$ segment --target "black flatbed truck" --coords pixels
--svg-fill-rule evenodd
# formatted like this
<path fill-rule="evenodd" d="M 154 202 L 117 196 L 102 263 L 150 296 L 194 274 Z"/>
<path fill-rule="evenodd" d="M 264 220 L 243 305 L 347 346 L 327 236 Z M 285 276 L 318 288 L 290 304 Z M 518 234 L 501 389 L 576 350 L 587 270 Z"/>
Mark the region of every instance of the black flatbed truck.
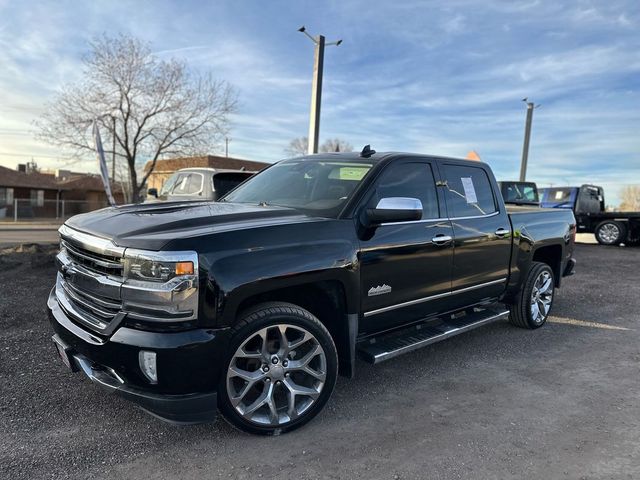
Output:
<path fill-rule="evenodd" d="M 568 187 L 546 188 L 540 189 L 541 197 L 541 206 L 547 208 L 558 208 L 571 209 L 574 213 L 577 223 L 577 233 L 593 233 L 598 243 L 603 245 L 638 244 L 640 240 L 640 212 L 607 212 L 605 208 L 604 189 L 599 186 L 586 184 L 579 187 Z"/>

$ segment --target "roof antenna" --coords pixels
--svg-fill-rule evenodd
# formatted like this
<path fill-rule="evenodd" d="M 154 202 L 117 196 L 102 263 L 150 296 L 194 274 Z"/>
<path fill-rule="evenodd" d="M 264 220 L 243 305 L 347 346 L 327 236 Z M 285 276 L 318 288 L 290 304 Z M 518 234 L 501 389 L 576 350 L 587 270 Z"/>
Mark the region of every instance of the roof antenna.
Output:
<path fill-rule="evenodd" d="M 376 153 L 376 151 L 370 148 L 370 145 L 365 145 L 360 154 L 361 157 L 368 158 L 372 156 L 372 155 Z"/>

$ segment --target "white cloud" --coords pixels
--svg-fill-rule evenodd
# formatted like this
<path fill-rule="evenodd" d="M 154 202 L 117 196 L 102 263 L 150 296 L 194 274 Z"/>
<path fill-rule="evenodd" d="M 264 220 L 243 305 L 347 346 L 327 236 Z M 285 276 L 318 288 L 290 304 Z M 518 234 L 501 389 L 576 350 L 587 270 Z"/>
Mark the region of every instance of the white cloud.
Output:
<path fill-rule="evenodd" d="M 3 150 L 15 154 L 62 155 L 56 149 L 35 143 L 26 133 L 45 102 L 59 86 L 78 77 L 87 39 L 106 30 L 112 33 L 129 32 L 149 41 L 157 55 L 183 58 L 196 69 L 209 71 L 239 88 L 241 110 L 233 117 L 231 154 L 261 160 L 278 160 L 291 137 L 307 135 L 313 48 L 294 28 L 311 18 L 310 30 L 345 39 L 342 46 L 326 50 L 321 137 L 343 137 L 357 148 L 369 142 L 378 150 L 392 149 L 461 156 L 471 149 L 478 150 L 504 178 L 517 176 L 521 151 L 525 96 L 544 106 L 535 113 L 530 159 L 532 178 L 547 182 L 563 177 L 572 182 L 640 182 L 637 133 L 640 129 L 640 114 L 637 108 L 640 39 L 636 28 L 640 14 L 635 1 L 582 2 L 578 4 L 548 1 L 454 0 L 441 4 L 410 1 L 387 3 L 365 1 L 263 5 L 251 7 L 231 1 L 197 6 L 176 3 L 90 2 L 69 10 L 36 1 L 25 4 L 0 1 L 0 163 L 13 166 L 17 157 L 2 156 Z M 56 160 L 43 157 L 42 162 L 54 164 Z M 92 158 L 82 167 L 93 168 Z"/>

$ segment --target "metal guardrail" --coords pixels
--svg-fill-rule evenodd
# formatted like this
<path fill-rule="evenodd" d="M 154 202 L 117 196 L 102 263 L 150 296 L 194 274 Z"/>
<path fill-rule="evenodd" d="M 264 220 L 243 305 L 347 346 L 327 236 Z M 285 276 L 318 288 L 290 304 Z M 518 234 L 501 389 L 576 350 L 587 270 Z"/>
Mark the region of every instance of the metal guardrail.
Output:
<path fill-rule="evenodd" d="M 80 200 L 72 200 L 62 199 L 58 200 L 42 199 L 26 199 L 14 198 L 13 203 L 5 206 L 0 206 L 0 221 L 5 220 L 13 219 L 14 222 L 32 222 L 54 220 L 64 220 L 74 215 L 90 212 L 108 206 L 105 201 Z"/>

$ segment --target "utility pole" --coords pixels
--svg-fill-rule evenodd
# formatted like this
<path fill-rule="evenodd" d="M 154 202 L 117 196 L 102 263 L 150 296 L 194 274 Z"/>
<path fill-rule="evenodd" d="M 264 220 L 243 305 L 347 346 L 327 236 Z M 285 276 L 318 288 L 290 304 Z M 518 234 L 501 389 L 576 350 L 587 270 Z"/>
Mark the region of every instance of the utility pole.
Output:
<path fill-rule="evenodd" d="M 533 102 L 528 102 L 526 97 L 522 100 L 527 103 L 527 108 L 524 140 L 521 163 L 520 176 L 520 181 L 523 182 L 526 180 L 526 174 L 531 130 L 533 111 L 536 106 Z"/>
<path fill-rule="evenodd" d="M 334 42 L 325 43 L 325 38 L 322 34 L 315 37 L 306 32 L 306 29 L 303 25 L 298 31 L 304 34 L 313 41 L 315 45 L 311 103 L 310 110 L 308 153 L 313 154 L 318 152 L 321 105 L 324 56 L 325 45 L 341 45 L 342 39 Z"/>
<path fill-rule="evenodd" d="M 225 137 L 225 157 L 229 158 L 228 157 L 228 153 L 229 137 Z"/>

